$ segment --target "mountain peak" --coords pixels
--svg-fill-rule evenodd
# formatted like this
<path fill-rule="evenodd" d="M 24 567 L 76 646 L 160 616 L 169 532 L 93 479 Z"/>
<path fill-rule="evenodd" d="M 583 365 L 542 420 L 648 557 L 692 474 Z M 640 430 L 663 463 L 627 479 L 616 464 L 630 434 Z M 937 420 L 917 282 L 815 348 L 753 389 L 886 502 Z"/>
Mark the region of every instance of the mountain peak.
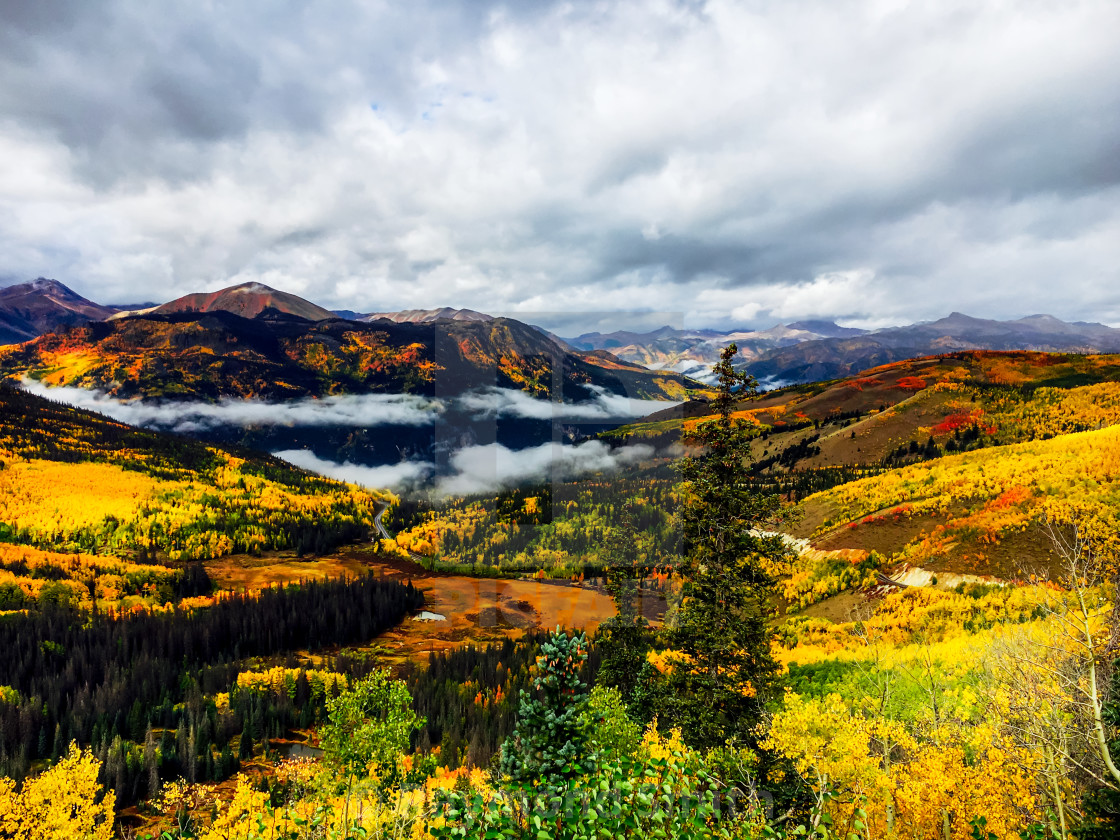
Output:
<path fill-rule="evenodd" d="M 834 321 L 822 319 L 808 319 L 794 322 L 786 325 L 787 329 L 807 331 L 828 338 L 850 337 L 864 334 L 868 331 L 862 329 L 838 326 Z"/>
<path fill-rule="evenodd" d="M 209 293 L 192 293 L 152 309 L 151 314 L 171 314 L 176 313 L 226 311 L 247 318 L 256 318 L 268 313 L 280 313 L 315 321 L 333 318 L 334 314 L 298 296 L 274 289 L 258 282 L 250 281 Z"/>
<path fill-rule="evenodd" d="M 77 293 L 57 280 L 40 277 L 30 281 L 11 285 L 0 290 L 0 298 L 9 299 L 29 295 L 51 295 L 74 300 L 89 302 Z"/>
<path fill-rule="evenodd" d="M 458 309 L 449 307 L 434 309 L 421 309 L 405 310 L 394 312 L 382 312 L 359 315 L 352 319 L 367 322 L 379 320 L 387 320 L 397 323 L 430 323 L 441 320 L 464 321 L 486 321 L 493 320 L 493 316 L 470 309 Z"/>
<path fill-rule="evenodd" d="M 222 291 L 229 293 L 250 293 L 273 294 L 279 294 L 278 290 L 261 283 L 254 281 L 250 281 L 230 287 Z"/>
<path fill-rule="evenodd" d="M 102 306 L 86 299 L 57 280 L 40 277 L 31 281 L 0 288 L 0 343 L 22 342 L 41 334 L 63 327 L 84 322 L 104 320 L 115 312 L 115 308 Z"/>
<path fill-rule="evenodd" d="M 43 292 L 48 291 L 75 294 L 73 291 L 60 282 L 54 279 L 40 277 L 26 284 L 21 284 L 28 286 L 30 290 Z"/>
<path fill-rule="evenodd" d="M 927 323 L 925 326 L 943 328 L 953 328 L 972 327 L 978 325 L 990 323 L 997 323 L 974 317 L 958 311 L 953 311 L 946 317 Z M 898 329 L 908 330 L 910 327 L 899 327 Z"/>

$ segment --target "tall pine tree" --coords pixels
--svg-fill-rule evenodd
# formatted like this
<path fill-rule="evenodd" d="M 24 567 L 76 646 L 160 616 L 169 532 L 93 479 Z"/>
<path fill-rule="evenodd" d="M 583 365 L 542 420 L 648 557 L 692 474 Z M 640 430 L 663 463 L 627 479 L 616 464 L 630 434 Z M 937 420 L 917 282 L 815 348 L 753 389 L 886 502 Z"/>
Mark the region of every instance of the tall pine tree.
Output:
<path fill-rule="evenodd" d="M 757 382 L 731 364 L 738 348 L 733 344 L 725 348 L 713 369 L 719 386 L 713 405 L 717 417 L 686 433 L 685 440 L 699 452 L 682 460 L 683 500 L 678 515 L 684 551 L 679 570 L 683 583 L 677 622 L 670 635 L 674 648 L 684 655 L 670 674 L 670 715 L 695 746 L 714 746 L 735 738 L 747 738 L 757 725 L 764 700 L 774 690 L 779 670 L 770 653 L 771 634 L 767 625 L 770 579 L 764 569 L 764 557 L 784 551 L 780 539 L 761 535 L 759 529 L 774 518 L 780 507 L 778 496 L 759 493 L 748 481 L 751 431 L 746 421 L 732 417 L 737 402 L 756 393 Z"/>

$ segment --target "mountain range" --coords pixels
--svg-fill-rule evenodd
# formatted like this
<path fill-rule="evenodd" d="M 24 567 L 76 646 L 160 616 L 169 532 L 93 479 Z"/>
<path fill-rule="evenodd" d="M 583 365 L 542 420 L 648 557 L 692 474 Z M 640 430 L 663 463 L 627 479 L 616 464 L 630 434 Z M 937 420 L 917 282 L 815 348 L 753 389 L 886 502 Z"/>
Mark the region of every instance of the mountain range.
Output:
<path fill-rule="evenodd" d="M 52 386 L 74 386 L 96 389 L 121 398 L 144 397 L 208 400 L 255 397 L 274 400 L 342 394 L 393 393 L 451 396 L 486 386 L 521 390 L 533 396 L 579 402 L 600 391 L 637 399 L 681 399 L 703 388 L 676 373 L 656 372 L 619 360 L 604 352 L 583 353 L 565 350 L 535 328 L 510 319 L 482 321 L 439 321 L 428 323 L 358 322 L 332 317 L 313 321 L 266 305 L 252 319 L 218 308 L 207 311 L 159 311 L 72 326 L 0 350 L 0 373 L 12 377 L 30 377 Z"/>
<path fill-rule="evenodd" d="M 840 326 L 828 320 L 798 321 L 761 330 L 682 330 L 666 326 L 650 332 L 593 332 L 566 339 L 518 322 L 467 309 L 441 308 L 365 313 L 349 310 L 330 311 L 295 295 L 257 283 L 245 283 L 211 293 L 190 294 L 164 304 L 136 309 L 101 305 L 84 298 L 56 280 L 41 279 L 0 289 L 0 343 L 15 344 L 89 323 L 127 324 L 142 319 L 147 325 L 83 332 L 91 346 L 81 352 L 97 358 L 101 341 L 111 357 L 143 351 L 147 364 L 167 366 L 167 375 L 174 377 L 176 365 L 187 364 L 182 355 L 200 351 L 212 367 L 220 363 L 264 377 L 265 370 L 230 348 L 240 340 L 242 351 L 270 332 L 286 362 L 272 361 L 285 367 L 304 351 L 280 350 L 285 342 L 318 346 L 328 356 L 340 351 L 341 334 L 366 334 L 352 324 L 374 326 L 390 336 L 384 346 L 398 352 L 410 342 L 426 348 L 417 356 L 435 365 L 433 353 L 448 340 L 465 342 L 471 349 L 455 354 L 460 361 L 474 354 L 487 365 L 509 367 L 499 379 L 532 391 L 540 385 L 545 368 L 526 361 L 540 355 L 565 356 L 563 380 L 605 387 L 620 394 L 674 396 L 697 386 L 688 380 L 706 381 L 721 350 L 733 341 L 739 347 L 739 365 L 770 386 L 836 378 L 902 359 L 970 349 L 1087 353 L 1120 351 L 1120 330 L 1096 323 L 1066 322 L 1045 314 L 1005 321 L 978 319 L 957 312 L 937 321 L 870 331 Z M 399 379 L 418 388 L 417 372 L 405 377 L 403 356 L 394 375 L 379 361 L 380 389 Z M 301 378 L 292 374 L 280 378 L 301 392 L 318 392 Z M 228 319 L 206 320 L 200 316 L 227 314 L 257 323 L 234 328 Z M 5 370 L 17 356 L 34 367 L 33 350 L 5 354 Z M 149 387 L 107 376 L 114 387 L 145 392 Z M 40 342 L 39 349 L 48 356 L 58 353 L 57 341 Z M 96 380 L 99 364 L 92 361 L 81 377 Z M 258 386 L 242 381 L 234 390 L 258 393 Z M 423 325 L 426 339 L 406 329 Z"/>
<path fill-rule="evenodd" d="M 707 329 L 683 330 L 665 326 L 652 332 L 642 333 L 619 331 L 608 333 L 589 333 L 563 340 L 570 346 L 586 350 L 608 350 L 618 358 L 654 369 L 672 370 L 694 378 L 705 379 L 710 373 L 710 369 L 724 347 L 733 342 L 737 345 L 741 359 L 753 361 L 776 349 L 824 338 L 842 338 L 866 334 L 864 330 L 841 327 L 829 321 L 802 321 L 761 330 L 725 332 Z"/>
<path fill-rule="evenodd" d="M 764 383 L 801 383 L 833 379 L 885 364 L 911 358 L 969 350 L 1021 350 L 1057 353 L 1120 353 L 1120 330 L 1097 323 L 1065 322 L 1048 315 L 1036 315 L 1009 321 L 981 319 L 955 312 L 947 317 L 931 322 L 885 329 L 850 337 L 824 337 L 774 349 L 746 361 L 743 367 Z"/>

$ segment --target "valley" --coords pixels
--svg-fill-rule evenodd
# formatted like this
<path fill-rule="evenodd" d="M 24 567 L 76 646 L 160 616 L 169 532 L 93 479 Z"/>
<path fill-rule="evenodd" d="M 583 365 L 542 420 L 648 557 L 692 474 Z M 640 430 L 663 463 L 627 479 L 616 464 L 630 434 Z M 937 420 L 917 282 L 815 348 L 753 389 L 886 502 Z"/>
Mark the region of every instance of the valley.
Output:
<path fill-rule="evenodd" d="M 743 368 L 727 355 L 704 382 L 640 366 L 594 345 L 642 336 L 584 337 L 588 349 L 571 348 L 518 321 L 422 311 L 349 319 L 257 285 L 75 325 L 0 350 L 0 639 L 11 652 L 0 673 L 0 807 L 23 808 L 24 793 L 87 761 L 101 823 L 123 836 L 161 830 L 212 838 L 258 825 L 299 838 L 304 813 L 372 832 L 397 819 L 416 837 L 501 819 L 501 791 L 515 790 L 507 745 L 527 737 L 525 697 L 548 697 L 548 673 L 573 685 L 554 713 L 584 715 L 563 748 L 597 750 L 584 769 L 547 785 L 631 784 L 638 777 L 731 797 L 768 773 L 767 791 L 803 826 L 826 814 L 837 824 L 873 826 L 876 835 L 969 838 L 979 816 L 997 839 L 1017 837 L 1022 825 L 1053 825 L 1053 808 L 1077 808 L 1106 825 L 1108 783 L 1069 768 L 1101 765 L 1098 746 L 1069 747 L 1059 782 L 1024 733 L 1041 694 L 1021 691 L 1024 679 L 1047 680 L 1029 652 L 1055 650 L 1070 681 L 1085 686 L 1085 659 L 1067 628 L 1081 621 L 1094 652 L 1111 639 L 1120 487 L 1120 356 L 1024 350 L 954 349 L 749 395 L 729 387 Z M 360 801 L 345 787 L 336 733 L 348 702 L 380 685 L 410 727 L 381 758 L 362 758 Z M 669 813 L 624 801 L 646 833 Z M 737 816 L 706 825 L 748 831 Z M 422 802 L 450 802 L 441 816 Z"/>

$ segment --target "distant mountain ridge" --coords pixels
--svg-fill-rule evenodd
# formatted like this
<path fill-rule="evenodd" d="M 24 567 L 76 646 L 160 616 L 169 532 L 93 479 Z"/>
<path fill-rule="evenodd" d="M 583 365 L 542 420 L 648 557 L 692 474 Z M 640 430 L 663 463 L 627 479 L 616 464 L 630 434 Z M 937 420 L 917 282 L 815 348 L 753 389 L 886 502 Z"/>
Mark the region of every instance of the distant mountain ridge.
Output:
<path fill-rule="evenodd" d="M 968 350 L 1027 350 L 1057 353 L 1120 353 L 1120 330 L 1098 323 L 1066 322 L 1049 315 L 1035 315 L 1008 321 L 981 319 L 954 312 L 945 318 L 930 322 L 884 329 L 853 337 L 822 338 L 775 349 L 745 361 L 741 366 L 764 382 L 793 384 L 839 378 L 879 365 L 924 356 Z"/>
<path fill-rule="evenodd" d="M 452 396 L 471 389 L 495 386 L 521 390 L 533 396 L 578 401 L 592 397 L 597 389 L 635 399 L 683 399 L 704 389 L 679 374 L 656 372 L 620 361 L 607 354 L 568 352 L 533 327 L 510 319 L 398 324 L 387 320 L 365 323 L 333 318 L 314 321 L 265 309 L 260 317 L 249 319 L 221 309 L 205 312 L 156 312 L 72 327 L 64 333 L 47 334 L 20 345 L 0 349 L 0 373 L 17 378 L 29 376 L 48 384 L 99 389 L 115 396 L 209 400 L 254 397 L 275 400 L 343 394 L 394 393 Z"/>
<path fill-rule="evenodd" d="M 861 335 L 866 331 L 853 328 L 845 328 L 828 321 L 816 320 L 775 326 L 765 330 L 743 330 L 724 332 L 709 329 L 681 330 L 666 326 L 647 333 L 620 331 L 609 333 L 589 333 L 565 340 L 571 346 L 585 350 L 608 350 L 622 360 L 643 365 L 652 369 L 670 370 L 695 378 L 704 379 L 710 375 L 710 370 L 724 347 L 733 342 L 737 344 L 742 359 L 755 359 L 771 350 L 821 338 Z"/>
<path fill-rule="evenodd" d="M 468 309 L 459 309 L 447 307 L 435 309 L 416 309 L 393 312 L 387 312 L 363 314 L 357 314 L 349 319 L 370 323 L 379 320 L 387 320 L 396 323 L 430 323 L 441 320 L 462 321 L 489 321 L 494 320 L 494 316 Z"/>
<path fill-rule="evenodd" d="M 955 311 L 944 319 L 868 332 L 821 319 L 797 321 L 760 330 L 677 329 L 667 326 L 647 332 L 624 331 L 587 333 L 573 338 L 562 338 L 540 328 L 532 328 L 562 350 L 583 358 L 584 362 L 600 368 L 634 369 L 637 365 L 659 374 L 678 375 L 703 381 L 710 378 L 710 368 L 726 345 L 735 341 L 740 351 L 740 365 L 768 384 L 796 383 L 835 378 L 898 360 L 961 350 L 1034 350 L 1062 353 L 1120 352 L 1120 331 L 1099 323 L 1066 322 L 1045 313 L 1007 321 L 979 319 Z M 160 316 L 228 313 L 253 320 L 297 319 L 315 323 L 342 319 L 372 325 L 490 324 L 503 319 L 473 310 L 447 307 L 368 313 L 346 310 L 330 311 L 296 295 L 251 282 L 208 293 L 193 293 L 163 304 L 127 310 L 90 301 L 56 280 L 41 279 L 0 289 L 0 344 L 22 343 L 51 332 L 91 322 Z"/>
<path fill-rule="evenodd" d="M 115 307 L 104 306 L 88 300 L 56 280 L 39 277 L 33 281 L 0 288 L 0 344 L 21 342 L 66 326 L 83 322 L 104 320 L 118 311 Z"/>

